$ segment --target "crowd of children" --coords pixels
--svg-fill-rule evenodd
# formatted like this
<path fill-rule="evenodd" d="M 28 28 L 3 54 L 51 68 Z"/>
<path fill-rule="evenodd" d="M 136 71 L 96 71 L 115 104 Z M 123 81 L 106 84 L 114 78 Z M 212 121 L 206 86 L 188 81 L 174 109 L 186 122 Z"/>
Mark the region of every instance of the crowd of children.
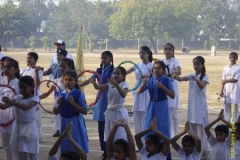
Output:
<path fill-rule="evenodd" d="M 164 47 L 164 53 L 165 57 L 162 61 L 158 60 L 153 63 L 152 53 L 149 47 L 145 46 L 140 47 L 139 54 L 141 62 L 127 70 L 121 66 L 113 67 L 113 54 L 109 51 L 104 51 L 101 55 L 100 67 L 95 70 L 100 76 L 103 83 L 99 84 L 100 78 L 94 74 L 86 81 L 79 83 L 73 60 L 67 57 L 68 53 L 65 48 L 57 47 L 56 61 L 47 70 L 37 64 L 38 54 L 34 52 L 27 53 L 27 67 L 20 72 L 18 61 L 6 56 L 1 57 L 0 94 L 0 141 L 4 150 L 6 160 L 38 160 L 39 144 L 42 139 L 42 114 L 39 102 L 54 92 L 54 102 L 53 113 L 55 114 L 54 123 L 55 136 L 59 137 L 49 152 L 49 160 L 54 160 L 58 159 L 56 155 L 60 146 L 60 159 L 75 160 L 86 160 L 89 149 L 87 131 L 83 115 L 87 114 L 87 105 L 85 96 L 80 87 L 91 84 L 97 90 L 101 91 L 101 96 L 94 109 L 93 120 L 98 121 L 98 130 L 101 149 L 103 153 L 101 160 L 137 160 L 136 151 L 140 153 L 142 160 L 172 160 L 170 146 L 179 154 L 180 160 L 205 160 L 211 152 L 211 160 L 227 160 L 240 159 L 240 117 L 238 118 L 239 93 L 240 89 L 238 81 L 240 77 L 240 68 L 236 63 L 239 54 L 231 52 L 229 56 L 230 64 L 223 68 L 222 85 L 219 95 L 224 98 L 224 108 L 213 122 L 208 123 L 208 109 L 206 91 L 209 80 L 205 66 L 205 61 L 202 56 L 198 56 L 193 59 L 193 66 L 194 72 L 185 76 L 181 76 L 181 65 L 174 55 L 174 46 L 168 42 Z M 129 88 L 128 84 L 125 80 L 127 75 L 135 71 L 136 85 L 142 80 L 141 84 L 138 89 L 131 92 L 134 96 L 133 109 L 135 135 L 133 139 L 129 126 L 128 112 L 124 106 Z M 177 110 L 180 103 L 178 82 L 189 81 L 188 103 L 186 124 L 183 131 L 178 134 L 178 115 Z M 54 83 L 50 83 L 48 90 L 41 94 L 40 89 L 36 90 L 44 76 L 52 74 Z M 224 124 L 215 127 L 215 138 L 210 131 L 213 125 L 221 120 Z M 177 143 L 178 139 L 187 133 L 182 139 L 182 147 Z M 66 45 L 60 39 L 55 45 Z M 235 109 L 234 118 L 229 114 Z M 233 132 L 228 132 L 231 127 Z"/>

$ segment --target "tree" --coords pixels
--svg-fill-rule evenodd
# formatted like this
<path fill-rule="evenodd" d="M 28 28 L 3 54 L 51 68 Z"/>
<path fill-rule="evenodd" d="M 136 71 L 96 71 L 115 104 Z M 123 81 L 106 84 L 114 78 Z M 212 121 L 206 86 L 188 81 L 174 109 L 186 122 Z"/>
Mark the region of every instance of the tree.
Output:
<path fill-rule="evenodd" d="M 36 31 L 36 26 L 29 22 L 27 15 L 23 12 L 23 10 L 14 5 L 11 1 L 2 6 L 0 6 L 0 37 L 2 41 L 3 45 L 3 51 L 7 52 L 7 45 L 9 41 L 17 37 L 21 37 L 28 36 L 32 33 L 30 32 Z"/>
<path fill-rule="evenodd" d="M 120 36 L 126 38 L 132 38 L 136 35 L 140 37 L 147 37 L 150 41 L 154 50 L 154 53 L 157 53 L 157 48 L 154 39 L 159 38 L 164 38 L 175 37 L 184 38 L 192 34 L 192 30 L 197 26 L 197 17 L 198 13 L 196 8 L 199 7 L 199 3 L 195 1 L 187 0 L 186 1 L 172 0 L 165 1 L 159 0 L 120 0 L 117 5 L 119 10 L 110 17 L 111 25 L 109 26 L 110 30 L 110 34 L 115 38 Z"/>
<path fill-rule="evenodd" d="M 32 51 L 34 51 L 35 47 L 35 43 L 36 37 L 34 36 L 30 36 L 29 41 L 29 46 L 30 46 Z"/>
<path fill-rule="evenodd" d="M 45 36 L 41 38 L 42 43 L 43 41 L 44 46 L 45 47 L 43 47 L 45 51 L 47 50 L 47 46 L 49 39 L 47 36 Z"/>

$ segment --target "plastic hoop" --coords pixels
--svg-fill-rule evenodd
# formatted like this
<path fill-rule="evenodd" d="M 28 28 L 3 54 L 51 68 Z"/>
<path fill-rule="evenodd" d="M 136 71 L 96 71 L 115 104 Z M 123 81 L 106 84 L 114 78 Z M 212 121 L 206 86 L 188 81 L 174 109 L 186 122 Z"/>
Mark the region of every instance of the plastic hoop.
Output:
<path fill-rule="evenodd" d="M 101 77 L 97 72 L 89 70 L 85 70 L 81 72 L 78 74 L 78 78 L 79 77 L 83 76 L 81 75 L 87 72 L 90 73 L 94 74 L 98 77 L 99 81 L 99 84 L 103 84 Z M 95 101 L 87 105 L 90 107 L 94 106 L 98 101 L 100 98 L 102 93 L 100 90 L 97 94 Z"/>
<path fill-rule="evenodd" d="M 50 82 L 54 84 L 59 90 L 60 91 L 61 91 L 60 87 L 54 82 L 50 80 L 44 80 L 40 82 L 37 86 L 35 92 L 37 96 L 38 91 L 37 93 L 38 89 L 43 82 Z M 44 108 L 40 102 L 39 100 L 39 104 L 42 109 L 46 112 L 50 114 L 55 114 L 51 111 L 48 111 L 48 110 Z"/>
<path fill-rule="evenodd" d="M 122 62 L 117 66 L 121 66 L 122 64 L 129 63 L 133 64 L 139 71 L 140 75 L 140 77 L 142 77 L 142 72 L 138 65 L 131 61 L 127 60 Z M 140 80 L 136 86 L 131 89 L 129 89 L 129 92 L 133 91 L 137 89 L 138 89 L 141 84 L 143 80 L 144 79 L 140 78 Z"/>
<path fill-rule="evenodd" d="M 15 119 L 15 115 L 11 120 L 5 123 L 1 123 L 0 126 L 4 128 L 4 129 L 8 126 L 12 124 Z M 4 87 L 9 88 L 16 96 L 17 94 L 17 93 L 15 89 L 7 85 L 1 84 L 0 83 L 0 87 Z"/>

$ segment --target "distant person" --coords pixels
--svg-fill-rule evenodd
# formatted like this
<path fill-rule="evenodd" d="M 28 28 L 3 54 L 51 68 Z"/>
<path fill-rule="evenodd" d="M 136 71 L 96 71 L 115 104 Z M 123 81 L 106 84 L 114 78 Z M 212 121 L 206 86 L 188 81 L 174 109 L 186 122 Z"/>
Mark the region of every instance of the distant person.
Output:
<path fill-rule="evenodd" d="M 224 109 L 227 122 L 228 121 L 230 121 L 232 117 L 231 116 L 231 109 L 234 107 L 230 106 L 233 104 L 235 108 L 235 121 L 237 121 L 238 115 L 238 106 L 240 103 L 239 93 L 240 91 L 239 80 L 240 76 L 239 71 L 240 73 L 240 67 L 236 62 L 238 59 L 238 54 L 235 52 L 231 52 L 229 56 L 230 64 L 224 67 L 222 78 L 222 86 L 221 90 L 219 94 L 222 97 L 224 97 Z"/>
<path fill-rule="evenodd" d="M 1 54 L 1 44 L 0 46 L 0 59 L 5 56 L 2 52 Z"/>
<path fill-rule="evenodd" d="M 65 42 L 62 40 L 56 40 L 58 41 L 54 42 L 54 45 L 58 46 L 57 47 L 57 49 L 66 49 Z M 54 53 L 51 58 L 50 62 L 50 66 L 51 66 L 56 63 L 58 63 L 57 57 L 57 53 Z M 56 79 L 53 74 L 50 74 L 48 77 L 49 80 L 53 80 Z M 73 57 L 71 53 L 67 53 L 66 58 L 73 59 Z M 49 87 L 49 81 L 47 84 L 47 87 Z M 57 78 L 59 78 L 58 76 Z"/>

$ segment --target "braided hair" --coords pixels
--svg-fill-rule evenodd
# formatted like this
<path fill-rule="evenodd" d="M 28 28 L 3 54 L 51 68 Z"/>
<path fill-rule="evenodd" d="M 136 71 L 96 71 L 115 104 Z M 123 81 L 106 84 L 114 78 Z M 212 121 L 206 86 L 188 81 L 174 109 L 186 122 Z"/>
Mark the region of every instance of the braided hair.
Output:
<path fill-rule="evenodd" d="M 105 55 L 106 56 L 112 59 L 112 61 L 110 62 L 112 66 L 111 67 L 110 71 L 113 71 L 114 70 L 113 59 L 113 54 L 109 51 L 106 51 L 102 52 L 101 56 Z M 100 75 L 102 73 L 103 63 L 101 61 L 100 67 L 100 71 L 99 69 Z"/>
<path fill-rule="evenodd" d="M 201 73 L 200 80 L 201 82 L 203 79 L 203 78 L 206 74 L 205 61 L 205 60 L 202 56 L 198 56 L 194 58 L 193 61 L 196 60 L 198 60 L 203 66 Z"/>

